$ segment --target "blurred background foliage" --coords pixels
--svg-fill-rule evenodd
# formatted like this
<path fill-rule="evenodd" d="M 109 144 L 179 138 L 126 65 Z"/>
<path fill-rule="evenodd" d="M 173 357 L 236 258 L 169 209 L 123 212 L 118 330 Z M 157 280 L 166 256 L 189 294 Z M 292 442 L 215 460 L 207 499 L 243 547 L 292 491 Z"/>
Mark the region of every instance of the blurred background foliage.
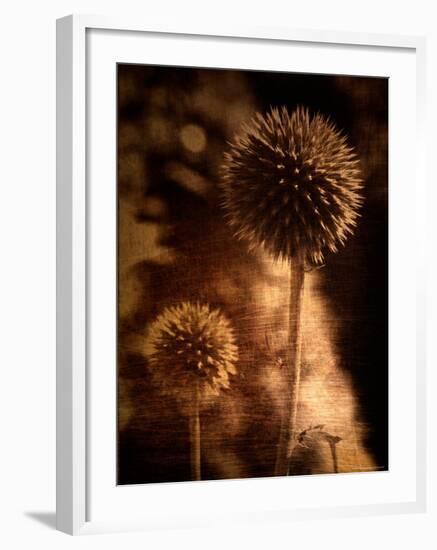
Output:
<path fill-rule="evenodd" d="M 206 302 L 223 310 L 234 326 L 241 355 L 231 389 L 202 411 L 202 471 L 204 479 L 270 476 L 273 470 L 285 390 L 280 364 L 286 340 L 288 270 L 260 253 L 248 254 L 245 244 L 234 239 L 224 221 L 217 184 L 227 142 L 254 113 L 285 104 L 291 111 L 299 103 L 331 117 L 348 135 L 361 160 L 365 181 L 365 204 L 357 233 L 338 254 L 327 257 L 326 266 L 309 274 L 303 314 L 303 382 L 297 423 L 304 430 L 312 424 L 324 423 L 330 432 L 343 438 L 337 446 L 340 472 L 388 468 L 388 203 L 387 166 L 388 132 L 388 83 L 386 79 L 128 65 L 118 65 L 118 483 L 123 484 L 186 480 L 190 478 L 188 425 L 171 398 L 162 396 L 150 380 L 143 348 L 148 325 L 166 306 L 187 300 Z M 329 445 L 318 440 L 294 453 L 293 473 L 321 473 L 333 471 Z"/>

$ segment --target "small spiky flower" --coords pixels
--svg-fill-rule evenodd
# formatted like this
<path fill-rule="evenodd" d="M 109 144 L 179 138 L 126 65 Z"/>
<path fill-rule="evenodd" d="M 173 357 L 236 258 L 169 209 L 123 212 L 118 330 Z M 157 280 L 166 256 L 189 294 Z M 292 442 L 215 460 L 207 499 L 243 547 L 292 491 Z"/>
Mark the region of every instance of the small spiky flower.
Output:
<path fill-rule="evenodd" d="M 145 350 L 153 376 L 164 392 L 171 395 L 178 400 L 189 419 L 191 475 L 193 480 L 201 480 L 201 450 L 200 407 L 203 401 L 218 395 L 221 389 L 229 388 L 229 375 L 236 375 L 235 364 L 238 358 L 238 350 L 230 323 L 218 309 L 212 309 L 207 305 L 196 303 L 184 302 L 178 305 L 166 308 L 151 325 L 146 342 Z"/>
<path fill-rule="evenodd" d="M 150 326 L 146 343 L 146 354 L 153 376 L 164 392 L 182 400 L 191 399 L 193 387 L 198 386 L 201 398 L 219 394 L 219 390 L 229 388 L 229 375 L 236 375 L 235 363 L 238 357 L 238 351 L 230 323 L 218 309 L 212 309 L 207 305 L 196 303 L 184 302 L 178 305 L 166 308 Z"/>
<path fill-rule="evenodd" d="M 319 114 L 311 116 L 307 108 L 299 107 L 290 114 L 286 107 L 272 109 L 265 115 L 257 114 L 233 140 L 230 151 L 225 155 L 223 186 L 224 204 L 228 221 L 238 238 L 249 242 L 249 248 L 264 247 L 274 258 L 289 260 L 300 254 L 308 264 L 322 264 L 325 250 L 336 252 L 339 245 L 343 245 L 348 235 L 352 234 L 362 200 L 360 193 L 362 185 L 358 160 L 352 148 L 347 143 L 346 136 L 341 133 L 330 120 Z"/>

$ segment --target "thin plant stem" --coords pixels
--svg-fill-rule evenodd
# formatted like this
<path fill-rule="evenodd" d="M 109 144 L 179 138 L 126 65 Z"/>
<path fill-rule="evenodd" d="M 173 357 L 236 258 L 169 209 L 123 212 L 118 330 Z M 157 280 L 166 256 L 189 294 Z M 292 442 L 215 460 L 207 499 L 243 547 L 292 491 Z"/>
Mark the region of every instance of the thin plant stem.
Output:
<path fill-rule="evenodd" d="M 199 389 L 197 383 L 194 393 L 191 413 L 189 420 L 190 444 L 191 480 L 201 480 L 201 450 L 200 427 L 199 400 Z"/>
<path fill-rule="evenodd" d="M 334 473 L 338 473 L 338 461 L 337 454 L 336 445 L 334 442 L 330 442 L 329 444 L 332 458 L 333 464 L 333 469 Z"/>
<path fill-rule="evenodd" d="M 280 434 L 275 467 L 275 475 L 288 475 L 289 471 L 289 464 L 296 436 L 296 422 L 298 406 L 301 369 L 301 349 L 302 345 L 301 330 L 301 311 L 303 298 L 305 270 L 304 269 L 304 262 L 299 258 L 292 263 L 290 268 L 289 307 L 288 346 L 286 365 L 287 379 L 287 395 L 284 413 L 281 422 Z"/>

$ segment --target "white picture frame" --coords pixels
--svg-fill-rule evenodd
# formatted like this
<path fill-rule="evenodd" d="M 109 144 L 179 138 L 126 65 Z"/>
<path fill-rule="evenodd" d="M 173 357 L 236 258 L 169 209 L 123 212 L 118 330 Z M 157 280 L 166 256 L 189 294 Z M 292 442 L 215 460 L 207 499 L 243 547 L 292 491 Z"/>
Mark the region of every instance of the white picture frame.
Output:
<path fill-rule="evenodd" d="M 179 525 L 204 525 L 209 522 L 193 507 L 192 515 L 186 509 L 178 520 L 176 507 L 173 515 L 163 508 L 160 498 L 168 498 L 174 484 L 154 485 L 150 509 L 142 509 L 140 515 L 119 517 L 112 512 L 96 520 L 89 513 L 92 478 L 95 471 L 90 453 L 91 435 L 89 414 L 95 395 L 91 389 L 90 358 L 92 354 L 92 340 L 89 330 L 91 295 L 90 256 L 94 249 L 88 245 L 94 212 L 89 202 L 90 155 L 87 126 L 93 104 L 89 96 L 90 67 L 87 36 L 90 32 L 135 33 L 135 37 L 150 35 L 164 41 L 173 37 L 219 38 L 228 43 L 239 41 L 248 45 L 264 43 L 273 48 L 280 44 L 315 44 L 320 48 L 332 46 L 402 52 L 414 56 L 415 124 L 415 156 L 414 192 L 416 199 L 416 226 L 413 237 L 415 250 L 414 275 L 408 279 L 408 291 L 411 295 L 411 308 L 415 308 L 415 365 L 406 365 L 410 369 L 415 368 L 413 389 L 415 405 L 414 485 L 411 498 L 349 505 L 337 503 L 333 506 L 309 507 L 294 504 L 272 509 L 259 504 L 239 515 L 231 510 L 218 520 L 244 519 L 252 521 L 258 518 L 309 518 L 425 511 L 426 504 L 426 487 L 425 318 L 425 254 L 423 242 L 418 237 L 423 227 L 420 213 L 425 203 L 423 107 L 424 103 L 425 55 L 425 40 L 420 37 L 330 32 L 279 28 L 213 28 L 197 28 L 195 22 L 190 29 L 165 26 L 157 27 L 143 22 L 92 16 L 74 15 L 58 20 L 57 26 L 57 529 L 70 534 L 75 534 Z M 184 484 L 183 498 L 207 497 L 211 484 Z M 231 490 L 237 502 L 242 485 L 219 482 L 212 484 L 218 498 L 226 498 L 226 492 Z M 283 478 L 277 478 L 262 486 L 266 496 L 278 490 Z M 244 481 L 247 490 L 241 503 L 253 500 L 249 484 L 257 481 Z M 169 47 L 168 56 L 174 55 Z"/>

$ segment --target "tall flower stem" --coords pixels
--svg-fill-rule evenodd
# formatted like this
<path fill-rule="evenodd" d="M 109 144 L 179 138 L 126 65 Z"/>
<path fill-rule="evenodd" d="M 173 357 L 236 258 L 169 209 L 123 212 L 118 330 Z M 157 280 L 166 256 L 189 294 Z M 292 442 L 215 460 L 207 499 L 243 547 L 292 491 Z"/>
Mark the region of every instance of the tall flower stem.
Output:
<path fill-rule="evenodd" d="M 275 475 L 289 475 L 289 464 L 296 437 L 296 423 L 298 406 L 301 371 L 301 350 L 302 346 L 301 327 L 301 313 L 304 289 L 304 279 L 305 273 L 303 260 L 299 258 L 292 262 L 290 269 L 289 308 L 288 347 L 286 364 L 287 396 L 281 424 L 275 467 Z"/>
<path fill-rule="evenodd" d="M 338 473 L 338 459 L 337 454 L 336 445 L 334 442 L 330 442 L 332 443 L 329 443 L 331 454 L 333 462 L 333 469 L 334 473 Z"/>
<path fill-rule="evenodd" d="M 201 480 L 201 448 L 200 425 L 199 402 L 199 391 L 198 384 L 196 384 L 191 413 L 189 417 L 190 447 L 191 471 L 191 476 L 192 480 Z"/>

